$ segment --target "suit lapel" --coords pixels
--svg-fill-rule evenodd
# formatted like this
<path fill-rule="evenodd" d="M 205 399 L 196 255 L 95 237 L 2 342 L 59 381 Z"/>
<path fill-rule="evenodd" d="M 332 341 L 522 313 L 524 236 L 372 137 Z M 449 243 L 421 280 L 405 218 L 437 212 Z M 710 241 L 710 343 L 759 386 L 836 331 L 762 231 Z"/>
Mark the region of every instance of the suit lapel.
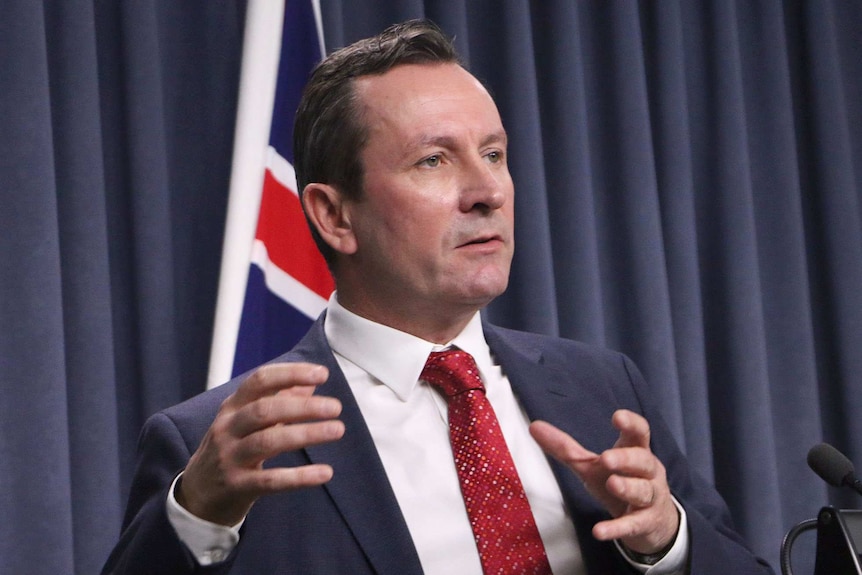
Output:
<path fill-rule="evenodd" d="M 422 574 L 421 565 L 408 529 L 370 434 L 348 384 L 324 337 L 322 317 L 314 325 L 306 338 L 296 350 L 305 360 L 326 365 L 330 372 L 329 380 L 318 388 L 316 393 L 338 398 L 343 406 L 341 418 L 346 428 L 344 437 L 337 442 L 311 447 L 305 450 L 310 460 L 315 463 L 328 463 L 335 469 L 333 478 L 325 488 L 376 572 L 382 575 Z"/>
<path fill-rule="evenodd" d="M 608 387 L 592 379 L 588 371 L 579 370 L 577 358 L 567 357 L 565 363 L 548 360 L 545 351 L 531 345 L 532 339 L 485 324 L 485 335 L 492 352 L 500 363 L 529 419 L 547 421 L 572 436 L 588 449 L 599 452 L 608 448 L 616 441 L 617 435 L 610 422 L 617 401 Z M 611 544 L 597 541 L 590 532 L 596 522 L 609 518 L 608 514 L 586 491 L 581 481 L 568 467 L 549 457 L 549 461 L 573 520 L 585 562 L 590 573 L 603 573 L 618 569 L 616 557 Z"/>
<path fill-rule="evenodd" d="M 512 386 L 513 390 L 526 411 L 530 420 L 545 420 L 570 434 L 587 448 L 598 452 L 610 447 L 618 435 L 611 425 L 611 416 L 618 403 L 611 390 L 579 366 L 577 357 L 567 356 L 565 364 L 548 359 L 546 351 L 530 345 L 531 338 L 523 338 L 516 332 L 508 332 L 486 324 L 485 333 L 492 352 L 500 363 Z"/>

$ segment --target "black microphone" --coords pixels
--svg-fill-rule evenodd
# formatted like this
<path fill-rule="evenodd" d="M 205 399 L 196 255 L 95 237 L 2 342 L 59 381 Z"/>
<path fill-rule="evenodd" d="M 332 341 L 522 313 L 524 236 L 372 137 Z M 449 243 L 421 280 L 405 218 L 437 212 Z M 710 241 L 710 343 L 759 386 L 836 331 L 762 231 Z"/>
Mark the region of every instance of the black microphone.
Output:
<path fill-rule="evenodd" d="M 849 487 L 862 495 L 862 481 L 856 477 L 853 463 L 842 453 L 834 447 L 824 442 L 811 448 L 808 453 L 807 460 L 809 466 L 815 473 L 832 486 L 839 487 Z"/>
<path fill-rule="evenodd" d="M 811 519 L 801 522 L 790 529 L 784 538 L 781 545 L 780 562 L 782 575 L 793 575 L 791 568 L 791 551 L 796 538 L 805 531 L 817 529 L 817 547 L 815 567 L 815 575 L 841 573 L 851 573 L 860 574 L 858 559 L 855 554 L 855 544 L 846 531 L 845 519 L 858 511 L 840 511 L 831 507 L 822 507 L 817 519 Z M 829 444 L 822 443 L 810 448 L 807 457 L 808 465 L 814 472 L 829 484 L 836 487 L 850 487 L 862 495 L 862 482 L 856 477 L 853 464 L 845 455 Z"/>

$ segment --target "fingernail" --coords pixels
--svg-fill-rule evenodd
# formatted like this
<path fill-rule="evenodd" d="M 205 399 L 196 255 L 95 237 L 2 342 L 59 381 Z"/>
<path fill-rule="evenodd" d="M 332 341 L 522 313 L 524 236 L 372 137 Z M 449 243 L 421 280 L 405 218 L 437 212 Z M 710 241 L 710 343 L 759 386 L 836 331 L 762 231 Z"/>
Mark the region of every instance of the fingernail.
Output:
<path fill-rule="evenodd" d="M 344 429 L 344 424 L 340 421 L 331 421 L 333 422 L 328 422 L 326 430 L 328 435 L 334 437 L 343 435 Z"/>
<path fill-rule="evenodd" d="M 317 365 L 311 370 L 310 375 L 316 379 L 320 379 L 321 381 L 325 381 L 328 376 L 328 370 L 325 366 L 321 365 Z"/>
<path fill-rule="evenodd" d="M 326 402 L 324 410 L 325 411 L 324 416 L 327 417 L 335 417 L 339 415 L 341 411 L 342 407 L 340 401 L 336 399 L 332 399 Z"/>

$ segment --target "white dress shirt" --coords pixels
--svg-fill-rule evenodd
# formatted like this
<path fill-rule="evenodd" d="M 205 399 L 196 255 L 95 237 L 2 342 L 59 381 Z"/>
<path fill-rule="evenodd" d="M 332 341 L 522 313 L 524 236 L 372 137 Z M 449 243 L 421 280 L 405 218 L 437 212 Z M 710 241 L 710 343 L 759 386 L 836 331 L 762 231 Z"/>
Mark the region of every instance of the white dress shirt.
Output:
<path fill-rule="evenodd" d="M 528 498 L 552 568 L 557 575 L 584 575 L 585 571 L 574 527 L 546 457 L 528 432 L 529 421 L 515 397 L 508 379 L 488 349 L 478 312 L 459 335 L 443 347 L 360 317 L 340 306 L 334 293 L 329 302 L 324 328 L 329 343 L 355 397 L 378 452 L 416 548 L 424 572 L 428 575 L 482 575 L 481 565 L 461 493 L 449 439 L 446 400 L 419 376 L 430 352 L 454 346 L 471 354 L 474 358 Z M 171 488 L 168 500 L 168 516 L 179 536 L 203 566 L 224 559 L 238 542 L 239 524 L 231 528 L 215 525 L 192 516 L 176 502 Z M 681 514 L 680 533 L 671 552 L 653 567 L 630 562 L 638 571 L 652 575 L 681 574 L 688 553 L 688 537 L 684 510 L 677 504 Z"/>
<path fill-rule="evenodd" d="M 494 409 L 529 501 L 552 568 L 555 573 L 585 573 L 573 524 L 547 459 L 528 431 L 528 421 L 515 398 L 507 379 L 492 359 L 477 313 L 465 329 L 446 346 L 438 346 L 408 334 L 364 319 L 346 310 L 333 299 L 330 303 L 325 325 L 326 336 L 347 379 L 368 427 L 410 532 L 426 575 L 482 575 L 481 564 L 461 492 L 450 443 L 446 401 L 443 396 L 419 378 L 429 354 L 447 347 L 456 346 L 474 357 L 486 389 L 486 396 Z"/>

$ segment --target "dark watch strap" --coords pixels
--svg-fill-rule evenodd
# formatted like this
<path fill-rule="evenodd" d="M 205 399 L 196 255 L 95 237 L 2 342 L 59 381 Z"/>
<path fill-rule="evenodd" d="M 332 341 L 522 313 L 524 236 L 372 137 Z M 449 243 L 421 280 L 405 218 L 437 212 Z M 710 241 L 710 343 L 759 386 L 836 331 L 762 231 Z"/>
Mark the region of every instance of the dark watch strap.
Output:
<path fill-rule="evenodd" d="M 638 553 L 623 546 L 622 548 L 625 554 L 634 562 L 639 564 L 652 566 L 659 562 L 667 553 L 670 549 L 670 546 L 654 554 L 644 554 Z"/>
<path fill-rule="evenodd" d="M 657 563 L 667 555 L 674 545 L 676 541 L 676 536 L 664 548 L 653 554 L 642 554 L 628 548 L 620 542 L 620 547 L 628 558 L 634 562 L 644 565 L 654 565 Z"/>

